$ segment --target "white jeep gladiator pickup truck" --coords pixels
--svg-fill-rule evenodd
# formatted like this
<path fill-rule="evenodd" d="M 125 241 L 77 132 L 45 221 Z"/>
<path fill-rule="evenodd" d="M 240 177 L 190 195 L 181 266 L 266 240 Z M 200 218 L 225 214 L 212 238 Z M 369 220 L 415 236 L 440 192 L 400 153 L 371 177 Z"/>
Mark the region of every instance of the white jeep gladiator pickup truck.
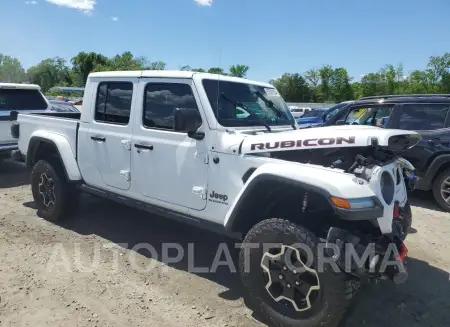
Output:
<path fill-rule="evenodd" d="M 274 326 L 335 326 L 344 312 L 361 278 L 388 279 L 401 283 L 406 277 L 404 261 L 407 250 L 403 243 L 411 223 L 411 213 L 407 199 L 407 185 L 414 185 L 409 179 L 414 168 L 395 154 L 415 145 L 421 138 L 414 132 L 363 126 L 342 126 L 300 130 L 282 98 L 272 85 L 243 79 L 195 72 L 163 71 L 95 72 L 88 77 L 81 114 L 20 114 L 10 133 L 19 140 L 19 148 L 14 158 L 23 159 L 31 170 L 32 191 L 39 215 L 53 222 L 70 214 L 77 192 L 83 191 L 110 198 L 160 215 L 243 238 L 239 262 L 240 274 L 252 307 L 265 315 Z M 360 260 L 359 265 L 347 262 L 348 245 L 352 245 L 357 254 L 363 254 L 372 245 L 371 255 Z M 382 264 L 386 256 L 401 265 L 383 269 Z M 317 251 L 322 243 L 326 245 L 323 254 Z M 388 252 L 389 245 L 395 245 L 395 252 Z"/>

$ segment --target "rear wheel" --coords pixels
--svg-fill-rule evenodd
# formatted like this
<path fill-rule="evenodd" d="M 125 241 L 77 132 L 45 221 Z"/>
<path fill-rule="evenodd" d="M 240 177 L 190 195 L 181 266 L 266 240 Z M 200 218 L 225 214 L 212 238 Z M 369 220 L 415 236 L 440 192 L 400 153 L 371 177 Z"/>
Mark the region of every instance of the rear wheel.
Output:
<path fill-rule="evenodd" d="M 345 312 L 357 288 L 351 287 L 345 274 L 334 272 L 329 268 L 325 266 L 321 270 L 318 263 L 317 248 L 319 241 L 313 233 L 303 227 L 284 219 L 268 219 L 257 224 L 246 235 L 240 255 L 239 266 L 242 281 L 249 295 L 248 301 L 252 308 L 259 313 L 273 326 L 306 327 L 329 327 L 337 325 Z"/>
<path fill-rule="evenodd" d="M 31 184 L 34 201 L 38 211 L 38 215 L 43 218 L 50 221 L 57 221 L 73 211 L 72 210 L 76 205 L 76 194 L 73 185 L 72 185 L 66 181 L 62 167 L 56 162 L 51 162 L 44 160 L 39 160 L 34 166 L 31 173 Z"/>
<path fill-rule="evenodd" d="M 435 180 L 433 184 L 433 190 L 432 188 L 434 198 L 441 208 L 450 213 L 450 169 L 448 169 L 438 175 Z"/>

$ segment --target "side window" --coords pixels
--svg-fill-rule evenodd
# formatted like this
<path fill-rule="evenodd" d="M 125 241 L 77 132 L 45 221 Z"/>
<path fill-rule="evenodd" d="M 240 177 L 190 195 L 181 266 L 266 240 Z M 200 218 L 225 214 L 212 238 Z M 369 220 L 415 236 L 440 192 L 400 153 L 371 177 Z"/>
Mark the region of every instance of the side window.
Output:
<path fill-rule="evenodd" d="M 98 87 L 95 111 L 95 119 L 96 121 L 114 124 L 127 125 L 129 121 L 132 99 L 133 87 L 133 83 L 129 82 L 101 82 Z"/>
<path fill-rule="evenodd" d="M 374 106 L 360 107 L 352 108 L 349 113 L 345 121 L 345 124 L 349 124 L 368 125 L 380 127 L 385 127 L 392 111 L 394 105 L 386 105 L 384 106 Z"/>
<path fill-rule="evenodd" d="M 399 119 L 399 128 L 407 130 L 433 130 L 443 128 L 449 108 L 449 104 L 404 104 L 401 115 Z"/>
<path fill-rule="evenodd" d="M 345 124 L 350 124 L 357 120 L 366 110 L 367 112 L 367 108 L 351 108 L 345 120 Z"/>
<path fill-rule="evenodd" d="M 173 130 L 174 121 L 173 120 L 175 108 L 183 108 L 198 109 L 196 101 L 191 88 L 188 84 L 178 83 L 150 83 L 146 85 L 144 93 L 143 125 L 148 128 L 157 128 L 169 130 Z"/>

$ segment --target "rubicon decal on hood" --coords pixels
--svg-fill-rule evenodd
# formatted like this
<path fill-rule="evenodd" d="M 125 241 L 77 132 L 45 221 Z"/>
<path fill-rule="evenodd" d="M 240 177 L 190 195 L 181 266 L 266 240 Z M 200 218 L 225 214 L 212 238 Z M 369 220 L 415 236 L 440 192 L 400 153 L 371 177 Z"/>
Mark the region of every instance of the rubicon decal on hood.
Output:
<path fill-rule="evenodd" d="M 302 129 L 245 136 L 240 146 L 240 154 L 280 151 L 317 149 L 324 148 L 359 147 L 375 146 L 390 147 L 394 145 L 394 141 L 398 139 L 410 137 L 420 139 L 417 133 L 403 130 L 385 129 L 377 127 L 367 126 L 333 126 L 317 128 Z"/>
<path fill-rule="evenodd" d="M 350 136 L 348 137 L 331 137 L 319 138 L 300 140 L 291 140 L 271 142 L 261 143 L 255 143 L 251 144 L 250 149 L 251 151 L 258 150 L 262 150 L 266 149 L 271 150 L 281 148 L 291 148 L 298 147 L 296 148 L 305 147 L 311 147 L 336 145 L 349 144 L 355 144 L 355 136 Z"/>

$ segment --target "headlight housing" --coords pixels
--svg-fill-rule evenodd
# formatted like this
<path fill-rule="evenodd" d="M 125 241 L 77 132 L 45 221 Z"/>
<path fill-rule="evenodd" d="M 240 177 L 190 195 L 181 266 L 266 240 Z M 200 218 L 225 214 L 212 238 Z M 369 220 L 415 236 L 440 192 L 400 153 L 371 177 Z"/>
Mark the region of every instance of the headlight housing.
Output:
<path fill-rule="evenodd" d="M 375 199 L 373 197 L 357 198 L 347 199 L 331 196 L 330 199 L 331 201 L 336 207 L 344 209 L 364 209 L 371 208 L 375 207 L 376 203 Z"/>

